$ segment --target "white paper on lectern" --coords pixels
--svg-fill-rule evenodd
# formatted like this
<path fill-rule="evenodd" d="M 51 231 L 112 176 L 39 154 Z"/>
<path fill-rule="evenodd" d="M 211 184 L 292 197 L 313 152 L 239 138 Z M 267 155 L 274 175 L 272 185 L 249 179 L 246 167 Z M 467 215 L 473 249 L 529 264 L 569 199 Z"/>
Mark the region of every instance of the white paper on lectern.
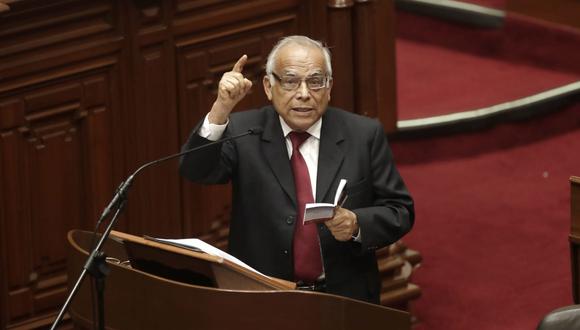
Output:
<path fill-rule="evenodd" d="M 268 276 L 261 273 L 256 270 L 235 257 L 197 238 L 185 239 L 167 239 L 155 238 L 156 241 L 163 242 L 167 242 L 168 244 L 180 246 L 191 249 L 195 250 L 199 250 L 210 255 L 222 258 L 227 260 L 251 271 L 259 274 L 264 276 Z"/>

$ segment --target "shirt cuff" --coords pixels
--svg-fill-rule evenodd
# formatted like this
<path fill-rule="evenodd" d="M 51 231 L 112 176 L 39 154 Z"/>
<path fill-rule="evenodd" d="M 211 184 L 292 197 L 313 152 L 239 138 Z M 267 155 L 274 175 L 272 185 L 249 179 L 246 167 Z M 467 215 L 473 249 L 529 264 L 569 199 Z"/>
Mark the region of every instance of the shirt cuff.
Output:
<path fill-rule="evenodd" d="M 206 115 L 202 125 L 198 131 L 198 135 L 211 141 L 216 141 L 221 138 L 226 128 L 229 123 L 229 119 L 224 125 L 213 124 L 209 122 L 208 115 Z"/>
<path fill-rule="evenodd" d="M 358 233 L 355 237 L 353 234 L 352 239 L 355 242 L 361 243 L 362 241 L 362 237 L 360 228 L 359 226 Z"/>

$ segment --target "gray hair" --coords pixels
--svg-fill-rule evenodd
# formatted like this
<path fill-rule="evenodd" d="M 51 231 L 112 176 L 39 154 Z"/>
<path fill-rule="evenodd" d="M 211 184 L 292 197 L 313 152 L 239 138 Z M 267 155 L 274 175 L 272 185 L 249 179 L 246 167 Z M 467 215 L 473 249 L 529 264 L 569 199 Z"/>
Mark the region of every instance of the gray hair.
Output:
<path fill-rule="evenodd" d="M 280 39 L 276 45 L 272 49 L 268 56 L 266 64 L 266 74 L 271 76 L 274 69 L 274 66 L 279 50 L 285 46 L 292 44 L 296 44 L 305 47 L 311 47 L 316 48 L 321 50 L 325 59 L 326 69 L 327 75 L 332 78 L 332 73 L 331 56 L 328 47 L 324 46 L 320 41 L 314 40 L 308 37 L 299 35 L 294 35 Z M 274 80 L 271 80 L 273 84 Z"/>

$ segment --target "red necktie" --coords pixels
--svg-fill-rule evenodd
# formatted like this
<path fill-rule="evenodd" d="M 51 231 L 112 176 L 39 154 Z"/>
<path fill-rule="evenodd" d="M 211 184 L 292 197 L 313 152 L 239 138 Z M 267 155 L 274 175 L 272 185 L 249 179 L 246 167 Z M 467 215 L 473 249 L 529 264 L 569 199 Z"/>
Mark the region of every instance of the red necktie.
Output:
<path fill-rule="evenodd" d="M 304 226 L 303 223 L 305 204 L 314 202 L 309 173 L 305 160 L 299 150 L 300 145 L 311 135 L 305 132 L 291 132 L 289 136 L 291 140 L 293 148 L 291 159 L 291 164 L 294 175 L 297 201 L 297 214 L 293 244 L 294 266 L 294 272 L 296 280 L 300 280 L 309 283 L 313 283 L 322 273 L 322 269 L 321 254 L 316 226 L 313 224 Z"/>

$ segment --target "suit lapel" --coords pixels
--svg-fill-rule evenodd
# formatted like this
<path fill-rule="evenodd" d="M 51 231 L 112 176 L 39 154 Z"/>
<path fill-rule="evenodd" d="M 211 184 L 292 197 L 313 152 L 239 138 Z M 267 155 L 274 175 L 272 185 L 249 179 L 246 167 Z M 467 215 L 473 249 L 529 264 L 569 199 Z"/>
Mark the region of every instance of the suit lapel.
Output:
<path fill-rule="evenodd" d="M 343 131 L 343 126 L 334 113 L 332 109 L 328 109 L 325 115 L 323 116 L 319 151 L 316 202 L 323 202 L 330 188 L 337 179 L 336 175 L 341 166 L 344 159 L 344 152 L 340 147 L 340 142 L 344 140 Z M 333 202 L 333 195 L 327 202 Z"/>
<path fill-rule="evenodd" d="M 278 181 L 280 185 L 292 201 L 296 207 L 297 203 L 293 176 L 288 155 L 285 139 L 282 131 L 277 112 L 271 107 L 267 113 L 267 118 L 262 136 L 262 143 L 265 157 L 271 169 Z"/>
<path fill-rule="evenodd" d="M 316 201 L 321 203 L 327 195 L 330 188 L 337 179 L 336 175 L 341 166 L 344 159 L 344 152 L 340 147 L 340 143 L 344 140 L 342 123 L 333 114 L 333 110 L 329 109 L 323 117 L 319 149 L 318 170 Z M 262 142 L 265 157 L 271 169 L 281 186 L 296 207 L 297 206 L 293 175 L 292 173 L 285 140 L 276 111 L 272 108 L 267 113 L 267 118 L 262 136 Z"/>

